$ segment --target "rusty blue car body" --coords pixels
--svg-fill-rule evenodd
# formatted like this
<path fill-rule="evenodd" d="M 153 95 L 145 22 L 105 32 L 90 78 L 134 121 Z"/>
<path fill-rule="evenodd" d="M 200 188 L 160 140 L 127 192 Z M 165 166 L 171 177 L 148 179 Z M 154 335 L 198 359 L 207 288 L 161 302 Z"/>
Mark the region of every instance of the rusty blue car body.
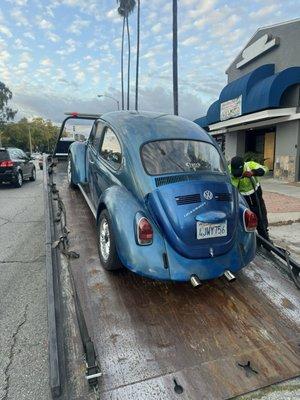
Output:
<path fill-rule="evenodd" d="M 104 208 L 109 213 L 118 256 L 125 267 L 138 274 L 155 279 L 181 281 L 189 281 L 192 275 L 196 275 L 201 280 L 213 279 L 221 276 L 228 270 L 235 273 L 251 262 L 255 255 L 256 248 L 254 232 L 246 229 L 244 217 L 247 207 L 243 199 L 232 185 L 225 161 L 217 144 L 209 134 L 193 122 L 176 116 L 146 112 L 119 111 L 105 114 L 95 121 L 89 139 L 85 142 L 74 142 L 69 149 L 70 168 L 72 183 L 79 186 L 85 190 L 96 219 Z M 152 227 L 152 240 L 146 245 L 140 245 L 137 223 L 144 217 Z"/>

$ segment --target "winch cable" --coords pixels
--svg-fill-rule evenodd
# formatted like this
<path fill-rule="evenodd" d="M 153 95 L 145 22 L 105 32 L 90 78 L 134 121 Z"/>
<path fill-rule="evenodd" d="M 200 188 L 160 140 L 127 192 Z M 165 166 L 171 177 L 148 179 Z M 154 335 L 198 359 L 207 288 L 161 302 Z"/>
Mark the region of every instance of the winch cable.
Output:
<path fill-rule="evenodd" d="M 290 252 L 286 249 L 280 248 L 282 247 L 277 246 L 272 242 L 263 237 L 256 232 L 257 237 L 267 250 L 272 252 L 284 261 L 285 261 L 288 268 L 288 270 L 291 275 L 293 281 L 297 288 L 300 289 L 300 264 L 290 257 Z M 262 217 L 262 213 L 261 206 L 257 193 L 256 188 L 256 183 L 252 177 L 247 177 L 250 179 L 255 195 L 258 208 L 259 216 L 263 230 L 268 238 L 268 233 L 267 228 Z"/>

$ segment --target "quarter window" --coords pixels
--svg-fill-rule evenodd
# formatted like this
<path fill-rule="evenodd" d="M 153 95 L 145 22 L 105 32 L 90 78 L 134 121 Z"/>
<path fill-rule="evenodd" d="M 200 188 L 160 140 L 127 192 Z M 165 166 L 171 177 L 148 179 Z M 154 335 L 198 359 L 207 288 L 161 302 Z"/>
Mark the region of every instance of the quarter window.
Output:
<path fill-rule="evenodd" d="M 103 129 L 103 124 L 100 122 L 98 122 L 96 126 L 93 128 L 94 130 L 90 139 L 90 142 L 96 150 L 97 152 L 99 149 L 99 148 L 101 140 L 101 136 Z"/>
<path fill-rule="evenodd" d="M 100 154 L 113 168 L 117 169 L 121 164 L 122 159 L 121 148 L 119 141 L 117 137 L 113 131 L 109 128 L 107 128 L 104 134 L 104 138 L 102 144 Z"/>

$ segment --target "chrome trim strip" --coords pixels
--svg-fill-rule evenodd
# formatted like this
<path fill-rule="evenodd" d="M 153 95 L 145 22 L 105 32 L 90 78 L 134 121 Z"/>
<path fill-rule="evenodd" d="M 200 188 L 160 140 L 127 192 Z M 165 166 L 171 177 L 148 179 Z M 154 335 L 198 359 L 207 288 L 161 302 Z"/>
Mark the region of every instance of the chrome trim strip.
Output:
<path fill-rule="evenodd" d="M 95 218 L 95 220 L 97 216 L 96 211 L 91 201 L 81 185 L 82 184 L 78 184 L 78 186 L 83 196 L 89 207 Z"/>

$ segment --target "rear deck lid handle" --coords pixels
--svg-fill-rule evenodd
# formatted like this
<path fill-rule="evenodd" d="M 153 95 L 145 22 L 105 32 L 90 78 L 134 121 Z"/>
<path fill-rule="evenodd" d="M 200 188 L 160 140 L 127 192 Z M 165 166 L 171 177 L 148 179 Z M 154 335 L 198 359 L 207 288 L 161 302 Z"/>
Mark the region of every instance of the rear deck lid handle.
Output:
<path fill-rule="evenodd" d="M 196 221 L 198 221 L 204 223 L 219 223 L 225 221 L 227 218 L 225 213 L 221 211 L 211 211 L 207 212 L 199 214 L 195 217 Z"/>

